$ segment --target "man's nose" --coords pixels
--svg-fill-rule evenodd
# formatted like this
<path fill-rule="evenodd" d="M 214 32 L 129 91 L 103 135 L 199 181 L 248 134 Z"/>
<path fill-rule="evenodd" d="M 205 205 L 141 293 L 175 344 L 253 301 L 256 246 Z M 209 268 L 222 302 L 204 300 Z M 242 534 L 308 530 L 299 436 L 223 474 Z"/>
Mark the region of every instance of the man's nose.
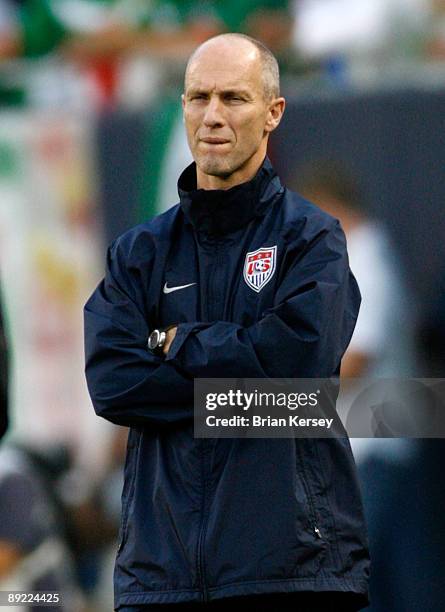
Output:
<path fill-rule="evenodd" d="M 217 96 L 212 96 L 207 104 L 205 113 L 204 118 L 204 124 L 208 127 L 213 127 L 225 124 L 224 123 L 223 110 L 221 101 Z"/>

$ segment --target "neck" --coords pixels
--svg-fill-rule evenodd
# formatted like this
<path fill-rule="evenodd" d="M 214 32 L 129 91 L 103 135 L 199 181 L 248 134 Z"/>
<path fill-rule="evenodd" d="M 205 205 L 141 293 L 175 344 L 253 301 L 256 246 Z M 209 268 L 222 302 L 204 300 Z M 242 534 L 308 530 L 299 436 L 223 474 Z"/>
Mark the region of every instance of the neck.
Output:
<path fill-rule="evenodd" d="M 235 186 L 249 181 L 255 176 L 262 164 L 266 155 L 267 146 L 261 148 L 242 166 L 229 175 L 223 176 L 217 176 L 206 174 L 200 170 L 197 164 L 196 168 L 197 188 L 207 190 L 227 190 Z"/>
<path fill-rule="evenodd" d="M 282 190 L 279 180 L 269 160 L 266 158 L 256 174 L 251 180 L 235 185 L 231 189 L 225 190 L 216 189 L 212 190 L 197 188 L 196 177 L 196 163 L 191 164 L 183 171 L 178 181 L 178 189 L 182 211 L 187 219 L 200 235 L 221 236 L 235 232 L 248 225 L 255 217 L 263 215 L 271 202 Z"/>

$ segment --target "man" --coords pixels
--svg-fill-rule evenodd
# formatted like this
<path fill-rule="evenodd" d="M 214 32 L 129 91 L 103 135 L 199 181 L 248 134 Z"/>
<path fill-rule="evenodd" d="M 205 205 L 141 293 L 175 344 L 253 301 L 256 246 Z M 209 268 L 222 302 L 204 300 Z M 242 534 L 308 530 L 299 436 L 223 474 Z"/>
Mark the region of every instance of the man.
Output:
<path fill-rule="evenodd" d="M 280 94 L 277 61 L 261 43 L 236 33 L 212 38 L 194 51 L 186 70 L 183 108 L 188 140 L 195 161 L 179 178 L 180 205 L 119 237 L 109 250 L 106 276 L 86 305 L 86 375 L 96 413 L 117 424 L 130 426 L 123 496 L 122 527 L 115 572 L 115 605 L 118 610 L 226 610 L 237 604 L 254 604 L 258 610 L 357 610 L 367 602 L 368 558 L 361 503 L 348 439 L 194 439 L 193 434 L 193 381 L 195 377 L 327 377 L 338 375 L 342 356 L 352 333 L 361 297 L 348 265 L 344 236 L 337 221 L 283 187 L 266 157 L 268 137 L 279 124 L 286 104 Z M 266 251 L 270 273 L 253 275 L 245 267 L 250 255 Z"/>

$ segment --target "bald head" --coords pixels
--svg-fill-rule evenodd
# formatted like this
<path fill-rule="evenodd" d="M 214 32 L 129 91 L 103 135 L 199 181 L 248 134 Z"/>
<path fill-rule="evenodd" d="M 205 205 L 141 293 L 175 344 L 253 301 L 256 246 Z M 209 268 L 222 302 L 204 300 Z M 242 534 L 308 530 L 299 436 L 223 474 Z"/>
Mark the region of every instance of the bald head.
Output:
<path fill-rule="evenodd" d="M 262 83 L 263 94 L 266 102 L 280 96 L 279 69 L 277 60 L 270 50 L 261 42 L 244 34 L 234 33 L 228 33 L 213 37 L 206 41 L 197 48 L 190 57 L 187 64 L 185 72 L 185 89 L 187 89 L 188 79 L 196 61 L 202 54 L 215 54 L 215 56 L 228 55 L 244 59 L 251 64 L 258 64 L 258 70 Z"/>

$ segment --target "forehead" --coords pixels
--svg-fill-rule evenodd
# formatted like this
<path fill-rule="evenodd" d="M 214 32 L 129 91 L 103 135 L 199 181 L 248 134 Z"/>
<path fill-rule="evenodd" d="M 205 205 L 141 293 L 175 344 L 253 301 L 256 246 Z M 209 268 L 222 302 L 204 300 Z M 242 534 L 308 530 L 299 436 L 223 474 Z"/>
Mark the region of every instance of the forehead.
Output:
<path fill-rule="evenodd" d="M 250 45 L 248 49 L 237 50 L 235 46 L 231 49 L 226 46 L 219 49 L 211 48 L 202 49 L 191 61 L 187 70 L 185 84 L 187 90 L 191 88 L 225 90 L 229 89 L 246 88 L 261 90 L 262 84 L 261 63 L 256 49 Z"/>

